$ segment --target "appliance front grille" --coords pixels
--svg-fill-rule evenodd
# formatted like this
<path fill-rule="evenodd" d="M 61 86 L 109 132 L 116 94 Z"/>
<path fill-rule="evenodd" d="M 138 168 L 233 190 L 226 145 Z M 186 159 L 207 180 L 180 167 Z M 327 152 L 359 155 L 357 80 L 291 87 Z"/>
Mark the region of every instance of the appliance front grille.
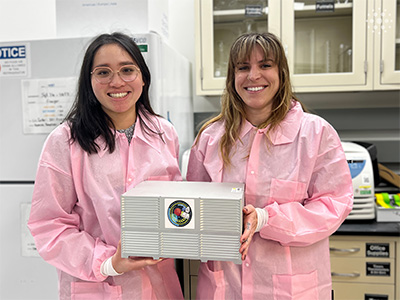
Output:
<path fill-rule="evenodd" d="M 160 228 L 160 202 L 158 198 L 131 198 L 127 199 L 122 197 L 121 202 L 121 227 L 123 228 L 127 227 L 138 228 L 156 229 Z"/>
<path fill-rule="evenodd" d="M 200 230 L 214 231 L 218 231 L 241 232 L 241 202 L 228 200 L 200 199 Z"/>
<path fill-rule="evenodd" d="M 184 257 L 189 259 L 192 258 L 197 258 L 199 255 L 199 234 L 171 233 L 167 233 L 163 232 L 165 233 L 161 233 L 161 257 L 178 256 Z"/>
<path fill-rule="evenodd" d="M 239 252 L 240 244 L 239 240 L 237 236 L 206 235 L 202 234 L 200 237 L 200 257 L 208 258 L 212 257 L 214 261 L 215 260 L 240 260 L 240 254 Z"/>
<path fill-rule="evenodd" d="M 135 256 L 140 256 L 147 257 L 151 256 L 155 258 L 159 257 L 159 232 L 148 232 L 126 231 L 122 231 L 121 236 L 121 243 L 123 251 L 122 257 L 126 257 L 135 252 Z"/>
<path fill-rule="evenodd" d="M 348 215 L 346 219 L 374 219 L 375 217 L 375 203 L 374 198 L 354 198 L 353 204 L 353 208 L 349 215 Z"/>

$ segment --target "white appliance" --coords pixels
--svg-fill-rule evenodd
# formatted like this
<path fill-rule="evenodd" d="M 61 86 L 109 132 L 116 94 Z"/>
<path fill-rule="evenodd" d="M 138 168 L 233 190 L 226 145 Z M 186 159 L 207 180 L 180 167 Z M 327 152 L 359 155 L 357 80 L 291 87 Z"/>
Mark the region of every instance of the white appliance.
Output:
<path fill-rule="evenodd" d="M 241 265 L 241 256 L 239 252 L 240 245 L 240 237 L 242 233 L 242 211 L 244 199 L 244 183 L 191 182 L 183 181 L 179 182 L 153 181 L 146 181 L 141 183 L 121 196 L 121 235 L 122 257 L 137 256 L 141 257 L 195 259 L 204 262 L 209 260 L 232 261 Z"/>
<path fill-rule="evenodd" d="M 353 183 L 354 200 L 353 204 L 353 208 L 349 215 L 346 219 L 375 219 L 375 203 L 374 180 L 373 167 L 370 154 L 367 149 L 353 142 L 342 142 L 342 144 L 350 170 Z"/>
<path fill-rule="evenodd" d="M 26 127 L 34 123 L 38 126 L 51 123 L 47 113 L 49 109 L 36 104 L 41 118 L 34 117 L 26 110 L 27 105 L 35 107 L 35 102 L 45 96 L 44 90 L 37 90 L 37 97 L 25 97 L 27 86 L 35 91 L 36 80 L 41 80 L 50 86 L 53 81 L 59 83 L 78 76 L 82 59 L 90 38 L 63 38 L 65 39 L 35 40 L 0 43 L 0 202 L 2 208 L 0 214 L 0 270 L 0 299 L 58 299 L 56 270 L 38 256 L 26 225 L 32 194 L 38 160 L 45 139 L 55 125 L 42 128 L 42 132 L 26 133 Z M 167 118 L 174 124 L 179 136 L 182 152 L 191 146 L 193 139 L 193 116 L 191 96 L 191 83 L 190 62 L 184 57 L 165 43 L 155 32 L 146 34 L 136 34 L 132 36 L 140 47 L 151 72 L 152 80 L 150 91 L 150 100 L 155 111 Z M 67 109 L 58 109 L 57 116 L 60 120 L 67 113 Z M 74 90 L 68 91 L 73 99 Z M 66 91 L 60 96 L 66 96 Z"/>

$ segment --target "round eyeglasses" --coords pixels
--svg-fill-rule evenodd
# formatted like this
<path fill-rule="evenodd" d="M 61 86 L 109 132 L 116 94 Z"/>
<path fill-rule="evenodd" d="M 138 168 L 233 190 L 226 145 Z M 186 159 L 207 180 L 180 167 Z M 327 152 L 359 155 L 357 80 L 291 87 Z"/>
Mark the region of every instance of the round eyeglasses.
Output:
<path fill-rule="evenodd" d="M 111 82 L 115 73 L 119 73 L 118 74 L 122 80 L 126 82 L 130 82 L 134 81 L 137 77 L 140 71 L 136 65 L 123 65 L 118 71 L 114 72 L 111 68 L 107 67 L 96 67 L 90 74 L 94 76 L 95 80 L 102 84 L 107 84 Z"/>

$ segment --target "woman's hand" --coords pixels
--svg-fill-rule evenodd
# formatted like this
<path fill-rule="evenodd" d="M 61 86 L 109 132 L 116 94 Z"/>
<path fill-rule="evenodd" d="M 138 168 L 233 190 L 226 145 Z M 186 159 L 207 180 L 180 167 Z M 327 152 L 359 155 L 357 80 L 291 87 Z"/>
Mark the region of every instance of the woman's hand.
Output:
<path fill-rule="evenodd" d="M 239 251 L 242 255 L 242 260 L 245 260 L 247 255 L 249 246 L 253 236 L 257 227 L 258 220 L 257 215 L 257 213 L 255 209 L 252 205 L 248 205 L 243 208 L 243 218 L 244 230 L 240 240 L 242 244 L 239 250 Z"/>
<path fill-rule="evenodd" d="M 121 255 L 121 242 L 120 240 L 116 252 L 113 256 L 111 260 L 112 260 L 112 265 L 115 271 L 119 273 L 123 273 L 128 272 L 134 270 L 138 270 L 142 269 L 147 266 L 152 265 L 154 265 L 162 261 L 163 259 L 154 260 L 153 258 L 137 257 L 122 258 Z"/>

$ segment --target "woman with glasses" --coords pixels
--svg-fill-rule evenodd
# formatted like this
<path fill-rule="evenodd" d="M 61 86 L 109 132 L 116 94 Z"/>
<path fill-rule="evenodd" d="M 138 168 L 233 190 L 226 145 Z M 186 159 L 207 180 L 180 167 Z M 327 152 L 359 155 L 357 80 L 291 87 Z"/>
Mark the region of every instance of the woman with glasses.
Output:
<path fill-rule="evenodd" d="M 59 299 L 183 299 L 182 292 L 172 259 L 121 258 L 120 229 L 120 195 L 145 180 L 181 180 L 178 160 L 179 146 L 176 132 L 169 122 L 155 114 L 149 100 L 150 72 L 139 49 L 130 36 L 118 33 L 100 35 L 88 46 L 81 69 L 76 99 L 64 122 L 53 131 L 46 140 L 39 162 L 28 225 L 35 240 L 38 251 L 45 260 L 56 267 L 59 275 Z M 143 218 L 150 218 L 152 207 L 143 207 Z"/>
<path fill-rule="evenodd" d="M 292 90 L 288 65 L 282 44 L 275 35 L 268 33 L 252 33 L 239 36 L 231 46 L 225 90 L 223 95 L 220 114 L 202 127 L 192 148 L 188 165 L 187 179 L 192 181 L 245 182 L 245 205 L 243 211 L 243 233 L 240 240 L 241 244 L 242 265 L 224 261 L 211 261 L 201 264 L 198 275 L 197 299 L 237 299 L 256 300 L 260 299 L 291 300 L 295 299 L 320 300 L 331 299 L 331 281 L 329 251 L 329 237 L 342 223 L 352 209 L 352 181 L 348 165 L 337 133 L 324 119 L 304 111 L 302 105 L 296 98 Z"/>

